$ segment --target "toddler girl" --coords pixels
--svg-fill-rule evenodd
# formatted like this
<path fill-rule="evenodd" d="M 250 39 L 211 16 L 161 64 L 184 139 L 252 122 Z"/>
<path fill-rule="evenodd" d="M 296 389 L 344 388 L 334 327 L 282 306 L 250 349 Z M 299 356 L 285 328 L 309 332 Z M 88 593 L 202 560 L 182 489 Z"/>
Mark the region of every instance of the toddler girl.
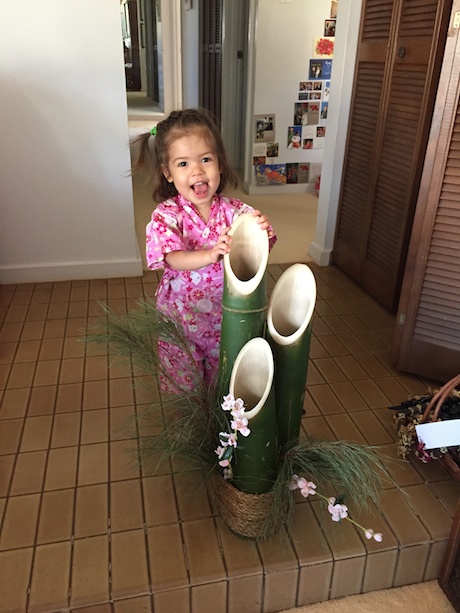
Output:
<path fill-rule="evenodd" d="M 207 113 L 194 109 L 173 112 L 148 133 L 139 137 L 140 153 L 133 170 L 137 170 L 144 165 L 148 154 L 152 154 L 154 165 L 154 200 L 161 202 L 154 211 L 146 230 L 146 253 L 148 269 L 165 269 L 156 294 L 157 309 L 180 320 L 189 343 L 191 354 L 205 383 L 209 386 L 217 373 L 219 362 L 221 319 L 221 306 L 223 290 L 223 256 L 231 251 L 231 238 L 227 233 L 237 215 L 250 211 L 257 216 L 261 230 L 267 230 L 271 247 L 277 240 L 266 216 L 235 198 L 228 198 L 220 195 L 228 184 L 236 188 L 237 180 L 228 162 L 219 130 Z M 160 339 L 159 344 L 160 360 L 179 390 L 187 390 L 194 386 L 193 371 L 184 352 Z M 172 391 L 166 379 L 162 376 L 162 389 Z"/>

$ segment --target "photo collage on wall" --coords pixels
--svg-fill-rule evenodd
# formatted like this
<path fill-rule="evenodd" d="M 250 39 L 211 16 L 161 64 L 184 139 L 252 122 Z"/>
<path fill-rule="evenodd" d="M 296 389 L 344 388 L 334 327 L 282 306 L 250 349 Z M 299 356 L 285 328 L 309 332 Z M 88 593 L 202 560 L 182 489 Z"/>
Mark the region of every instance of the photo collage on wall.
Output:
<path fill-rule="evenodd" d="M 313 183 L 319 187 L 319 178 L 321 174 L 321 163 L 299 162 L 281 164 L 277 163 L 280 151 L 284 146 L 288 149 L 307 150 L 322 149 L 324 145 L 329 102 L 329 98 L 338 0 L 332 0 L 329 19 L 325 19 L 322 35 L 314 38 L 312 56 L 307 60 L 305 80 L 298 83 L 297 101 L 294 103 L 292 125 L 288 126 L 286 144 L 275 142 L 275 115 L 255 115 L 254 122 L 253 164 L 255 172 L 256 185 L 278 185 L 298 183 Z"/>

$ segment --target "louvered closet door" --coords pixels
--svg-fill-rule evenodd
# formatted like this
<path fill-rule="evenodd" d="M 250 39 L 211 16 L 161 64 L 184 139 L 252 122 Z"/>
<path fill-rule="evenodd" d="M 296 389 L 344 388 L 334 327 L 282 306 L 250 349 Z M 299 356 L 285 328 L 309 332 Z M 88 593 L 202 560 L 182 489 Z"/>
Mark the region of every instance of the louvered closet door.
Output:
<path fill-rule="evenodd" d="M 357 281 L 389 311 L 395 310 L 398 299 L 428 133 L 445 37 L 451 0 L 367 0 L 364 4 L 347 146 L 333 257 L 334 262 Z"/>
<path fill-rule="evenodd" d="M 220 126 L 221 118 L 221 90 L 222 68 L 222 6 L 223 0 L 201 0 L 200 5 L 200 43 L 201 47 L 200 62 L 200 105 L 212 113 Z"/>
<path fill-rule="evenodd" d="M 458 29 L 452 29 L 446 43 L 446 54 L 427 152 L 419 199 L 417 205 L 410 247 L 398 311 L 393 356 L 398 368 L 432 379 L 443 382 L 460 373 L 460 106 L 459 101 L 460 79 L 460 47 Z M 455 0 L 453 11 L 460 11 L 460 0 Z"/>

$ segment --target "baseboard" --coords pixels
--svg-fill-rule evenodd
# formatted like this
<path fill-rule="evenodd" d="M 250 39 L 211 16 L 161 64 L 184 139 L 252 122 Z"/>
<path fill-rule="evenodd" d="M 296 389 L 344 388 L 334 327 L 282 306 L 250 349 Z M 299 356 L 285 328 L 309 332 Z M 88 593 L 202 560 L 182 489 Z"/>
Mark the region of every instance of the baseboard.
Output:
<path fill-rule="evenodd" d="M 331 260 L 331 256 L 332 250 L 326 250 L 313 241 L 310 245 L 308 253 L 312 258 L 315 263 L 319 266 L 329 266 Z"/>
<path fill-rule="evenodd" d="M 260 186 L 250 185 L 245 181 L 244 188 L 245 192 L 250 195 L 276 195 L 298 193 L 316 193 L 313 183 L 290 184 L 271 186 Z"/>
<path fill-rule="evenodd" d="M 11 284 L 50 282 L 55 282 L 75 280 L 99 279 L 129 277 L 141 277 L 143 274 L 141 257 L 137 259 L 117 261 L 63 262 L 50 264 L 13 266 L 0 266 L 0 285 Z"/>

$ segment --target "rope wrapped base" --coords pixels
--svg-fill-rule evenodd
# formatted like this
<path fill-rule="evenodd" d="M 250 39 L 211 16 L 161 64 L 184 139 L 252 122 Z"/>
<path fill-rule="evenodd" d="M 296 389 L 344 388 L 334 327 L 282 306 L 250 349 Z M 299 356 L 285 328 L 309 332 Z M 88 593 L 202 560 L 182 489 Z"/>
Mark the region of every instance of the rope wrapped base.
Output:
<path fill-rule="evenodd" d="M 207 483 L 208 492 L 215 510 L 220 516 L 229 529 L 239 536 L 255 540 L 267 539 L 280 529 L 289 514 L 289 500 L 286 501 L 286 507 L 278 514 L 274 514 L 274 495 L 272 491 L 261 494 L 248 494 L 237 489 L 228 481 L 221 476 L 214 472 L 210 476 Z"/>

